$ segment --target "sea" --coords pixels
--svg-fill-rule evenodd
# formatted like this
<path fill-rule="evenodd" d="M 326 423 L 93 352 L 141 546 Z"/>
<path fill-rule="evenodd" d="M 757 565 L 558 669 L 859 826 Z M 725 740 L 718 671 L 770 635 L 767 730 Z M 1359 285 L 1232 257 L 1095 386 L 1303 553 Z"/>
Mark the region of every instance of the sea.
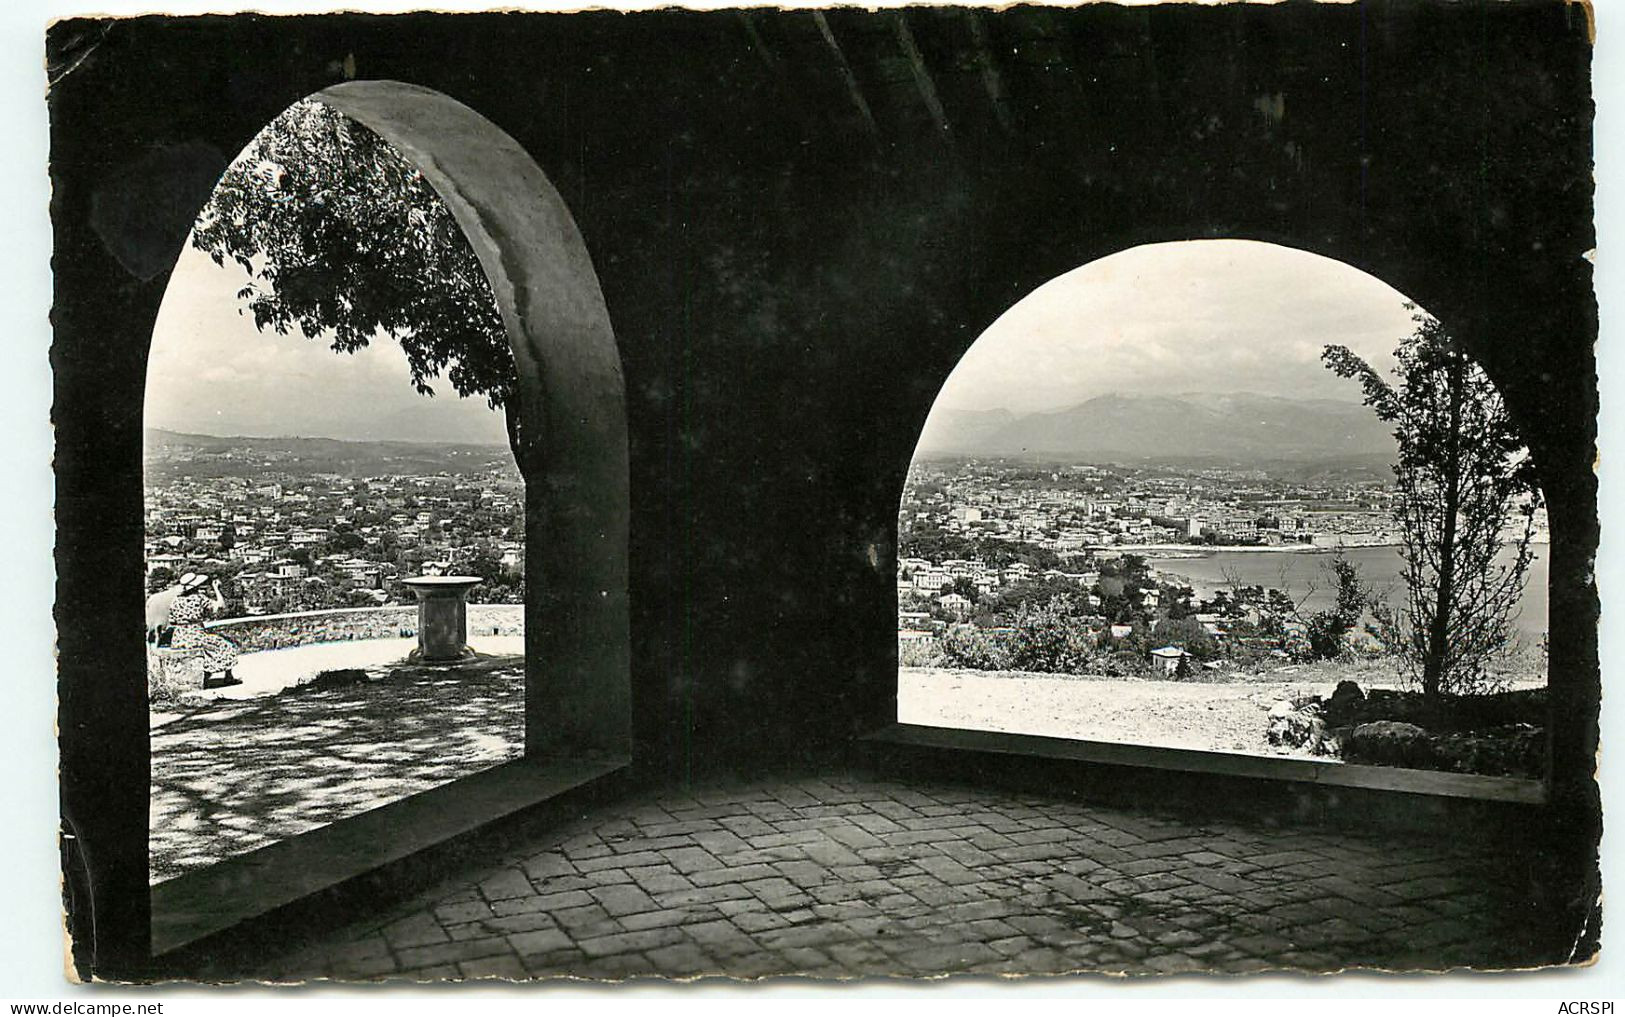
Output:
<path fill-rule="evenodd" d="M 1227 569 L 1239 574 L 1242 584 L 1281 588 L 1283 566 L 1286 582 L 1296 596 L 1301 596 L 1311 582 L 1318 587 L 1303 606 L 1306 612 L 1333 606 L 1336 591 L 1327 569 L 1332 556 L 1327 552 L 1220 550 L 1189 558 L 1159 558 L 1148 552 L 1148 562 L 1165 574 L 1183 576 L 1202 597 L 1228 585 L 1224 575 Z M 1514 624 L 1521 641 L 1528 646 L 1536 646 L 1547 630 L 1548 608 L 1548 554 L 1546 546 L 1537 544 Z M 1344 556 L 1359 567 L 1362 578 L 1395 608 L 1403 607 L 1405 595 L 1399 547 L 1391 546 L 1345 548 Z"/>

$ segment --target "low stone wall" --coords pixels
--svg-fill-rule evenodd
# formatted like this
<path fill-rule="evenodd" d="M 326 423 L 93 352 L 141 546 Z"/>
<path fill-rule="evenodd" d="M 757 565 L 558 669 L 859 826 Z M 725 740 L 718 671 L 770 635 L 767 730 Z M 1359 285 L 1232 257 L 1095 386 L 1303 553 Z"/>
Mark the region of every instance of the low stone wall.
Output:
<path fill-rule="evenodd" d="M 417 605 L 389 605 L 381 607 L 319 611 L 222 619 L 208 623 L 205 628 L 229 639 L 245 652 L 286 648 L 321 643 L 371 639 L 416 637 Z M 522 635 L 524 630 L 523 604 L 469 604 L 467 610 L 468 635 Z"/>

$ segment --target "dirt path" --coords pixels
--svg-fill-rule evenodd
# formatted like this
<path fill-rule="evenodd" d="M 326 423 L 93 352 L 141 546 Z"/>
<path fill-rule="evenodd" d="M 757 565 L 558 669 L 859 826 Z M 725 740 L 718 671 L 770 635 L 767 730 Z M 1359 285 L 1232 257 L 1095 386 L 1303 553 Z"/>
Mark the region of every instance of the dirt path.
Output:
<path fill-rule="evenodd" d="M 1329 694 L 1334 684 L 1311 681 L 1275 681 L 1223 684 L 1136 680 L 1097 680 L 955 670 L 904 668 L 899 675 L 899 720 L 903 723 L 1072 738 L 1275 755 L 1290 754 L 1269 745 L 1265 738 L 1267 712 L 1275 701 L 1309 694 Z"/>

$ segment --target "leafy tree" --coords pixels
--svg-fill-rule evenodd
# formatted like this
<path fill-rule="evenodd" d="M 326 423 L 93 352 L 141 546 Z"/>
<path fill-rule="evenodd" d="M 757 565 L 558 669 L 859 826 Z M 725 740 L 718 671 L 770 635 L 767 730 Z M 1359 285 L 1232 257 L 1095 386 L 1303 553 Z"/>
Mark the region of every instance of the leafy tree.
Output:
<path fill-rule="evenodd" d="M 496 556 L 487 548 L 482 547 L 475 549 L 471 555 L 458 566 L 460 570 L 483 579 L 488 589 L 501 584 L 507 572 Z"/>
<path fill-rule="evenodd" d="M 329 548 L 335 552 L 349 552 L 358 550 L 366 546 L 366 540 L 352 530 L 345 528 L 335 533 L 329 542 Z"/>
<path fill-rule="evenodd" d="M 1195 597 L 1195 590 L 1189 586 L 1170 584 L 1164 584 L 1161 588 L 1162 598 L 1167 607 L 1169 617 L 1178 619 L 1188 617 L 1195 613 L 1194 601 Z"/>
<path fill-rule="evenodd" d="M 1323 566 L 1331 576 L 1336 590 L 1335 606 L 1316 613 L 1305 619 L 1307 635 L 1313 655 L 1320 660 L 1341 656 L 1346 648 L 1346 639 L 1372 601 L 1371 593 L 1360 575 L 1359 566 L 1338 552 Z"/>
<path fill-rule="evenodd" d="M 988 631 L 966 624 L 950 626 L 943 634 L 940 641 L 944 663 L 948 666 L 979 670 L 1007 670 L 1010 666 L 1009 652 L 1003 641 Z"/>
<path fill-rule="evenodd" d="M 1076 601 L 1068 596 L 1059 596 L 1040 604 L 1027 603 L 1017 610 L 1009 642 L 1011 665 L 1017 669 L 1039 672 L 1078 674 L 1087 671 L 1095 652 L 1095 637 L 1084 622 Z"/>
<path fill-rule="evenodd" d="M 933 528 L 910 527 L 899 532 L 898 558 L 915 557 L 937 562 L 957 558 L 983 561 L 993 568 L 1003 568 L 1019 562 L 1038 570 L 1057 568 L 1062 564 L 1060 557 L 1054 552 L 1040 546 L 1027 543 L 968 537 Z"/>
<path fill-rule="evenodd" d="M 1414 317 L 1417 327 L 1396 349 L 1398 384 L 1394 385 L 1344 346 L 1326 346 L 1322 360 L 1339 376 L 1360 381 L 1368 405 L 1393 426 L 1399 453 L 1394 469 L 1398 490 L 1393 512 L 1402 536 L 1407 603 L 1400 613 L 1400 634 L 1407 671 L 1431 701 L 1443 694 L 1482 691 L 1489 686 L 1484 664 L 1509 648 L 1512 616 L 1522 592 L 1532 555 L 1533 517 L 1540 495 L 1532 463 L 1498 391 L 1482 369 L 1458 348 L 1436 320 L 1419 312 Z M 1514 532 L 1510 543 L 1503 546 L 1503 532 Z"/>
<path fill-rule="evenodd" d="M 1016 583 L 1000 588 L 998 592 L 982 599 L 978 606 L 986 609 L 994 616 L 1009 619 L 1025 605 L 1036 605 L 1046 603 L 1058 597 L 1077 595 L 1078 585 L 1068 580 L 1055 578 L 1037 578 Z"/>
<path fill-rule="evenodd" d="M 1189 681 L 1193 676 L 1194 670 L 1190 662 L 1192 657 L 1188 654 L 1178 658 L 1174 675 L 1174 679 L 1180 681 Z"/>
<path fill-rule="evenodd" d="M 465 235 L 442 200 L 417 170 L 378 135 L 315 99 L 294 104 L 259 134 L 225 173 L 195 225 L 191 241 L 219 266 L 231 258 L 250 278 L 238 296 L 259 329 L 327 341 L 336 353 L 355 353 L 381 335 L 400 342 L 417 392 L 433 396 L 432 381 L 443 374 L 460 396 L 483 396 L 493 409 L 506 409 L 510 445 L 518 452 L 517 379 L 511 351 L 489 283 Z"/>
<path fill-rule="evenodd" d="M 1113 594 L 1103 594 L 1100 611 L 1112 624 L 1133 624 L 1143 619 L 1145 615 L 1138 589 L 1133 589 Z"/>
<path fill-rule="evenodd" d="M 148 576 L 148 593 L 155 592 L 163 590 L 174 584 L 178 578 L 175 572 L 168 566 L 161 565 L 154 568 Z"/>
<path fill-rule="evenodd" d="M 1209 635 L 1200 622 L 1190 617 L 1170 618 L 1159 621 L 1152 627 L 1150 642 L 1160 645 L 1172 645 L 1183 649 L 1192 656 L 1201 660 L 1209 660 L 1218 656 L 1219 648 L 1213 637 Z"/>

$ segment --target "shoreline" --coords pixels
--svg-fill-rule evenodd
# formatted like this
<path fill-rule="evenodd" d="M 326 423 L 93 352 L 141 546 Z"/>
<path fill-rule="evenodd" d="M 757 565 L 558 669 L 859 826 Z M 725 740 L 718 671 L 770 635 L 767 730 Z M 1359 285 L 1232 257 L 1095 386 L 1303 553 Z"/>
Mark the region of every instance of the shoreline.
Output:
<path fill-rule="evenodd" d="M 1220 553 L 1334 554 L 1340 552 L 1403 548 L 1404 541 L 1395 540 L 1328 546 L 1309 544 L 1255 545 L 1209 545 L 1160 543 L 1154 544 L 1094 544 L 1057 552 L 1063 559 L 1085 555 L 1099 557 L 1118 557 L 1130 554 L 1157 560 L 1205 558 Z M 1549 547 L 1549 534 L 1537 533 L 1530 543 L 1531 548 Z M 1502 540 L 1503 547 L 1517 544 L 1517 540 Z"/>
<path fill-rule="evenodd" d="M 1400 548 L 1405 545 L 1402 541 L 1346 544 L 1328 547 L 1310 544 L 1256 546 L 1248 545 L 1191 545 L 1169 544 L 1125 545 L 1096 545 L 1084 549 L 1094 553 L 1111 552 L 1118 554 L 1137 554 L 1148 559 L 1165 560 L 1177 560 L 1209 557 L 1218 553 L 1266 553 L 1329 554 L 1376 549 Z M 1549 539 L 1531 540 L 1531 548 L 1549 547 Z M 1517 542 L 1503 541 L 1503 547 Z"/>
<path fill-rule="evenodd" d="M 1105 545 L 1087 548 L 1093 552 L 1109 551 L 1125 554 L 1139 554 L 1148 558 L 1192 558 L 1207 557 L 1219 552 L 1246 553 L 1295 553 L 1299 554 L 1326 553 L 1374 548 L 1387 548 L 1403 546 L 1398 542 L 1390 542 L 1326 547 L 1310 544 L 1274 545 L 1183 545 L 1177 544 L 1133 545 Z"/>

